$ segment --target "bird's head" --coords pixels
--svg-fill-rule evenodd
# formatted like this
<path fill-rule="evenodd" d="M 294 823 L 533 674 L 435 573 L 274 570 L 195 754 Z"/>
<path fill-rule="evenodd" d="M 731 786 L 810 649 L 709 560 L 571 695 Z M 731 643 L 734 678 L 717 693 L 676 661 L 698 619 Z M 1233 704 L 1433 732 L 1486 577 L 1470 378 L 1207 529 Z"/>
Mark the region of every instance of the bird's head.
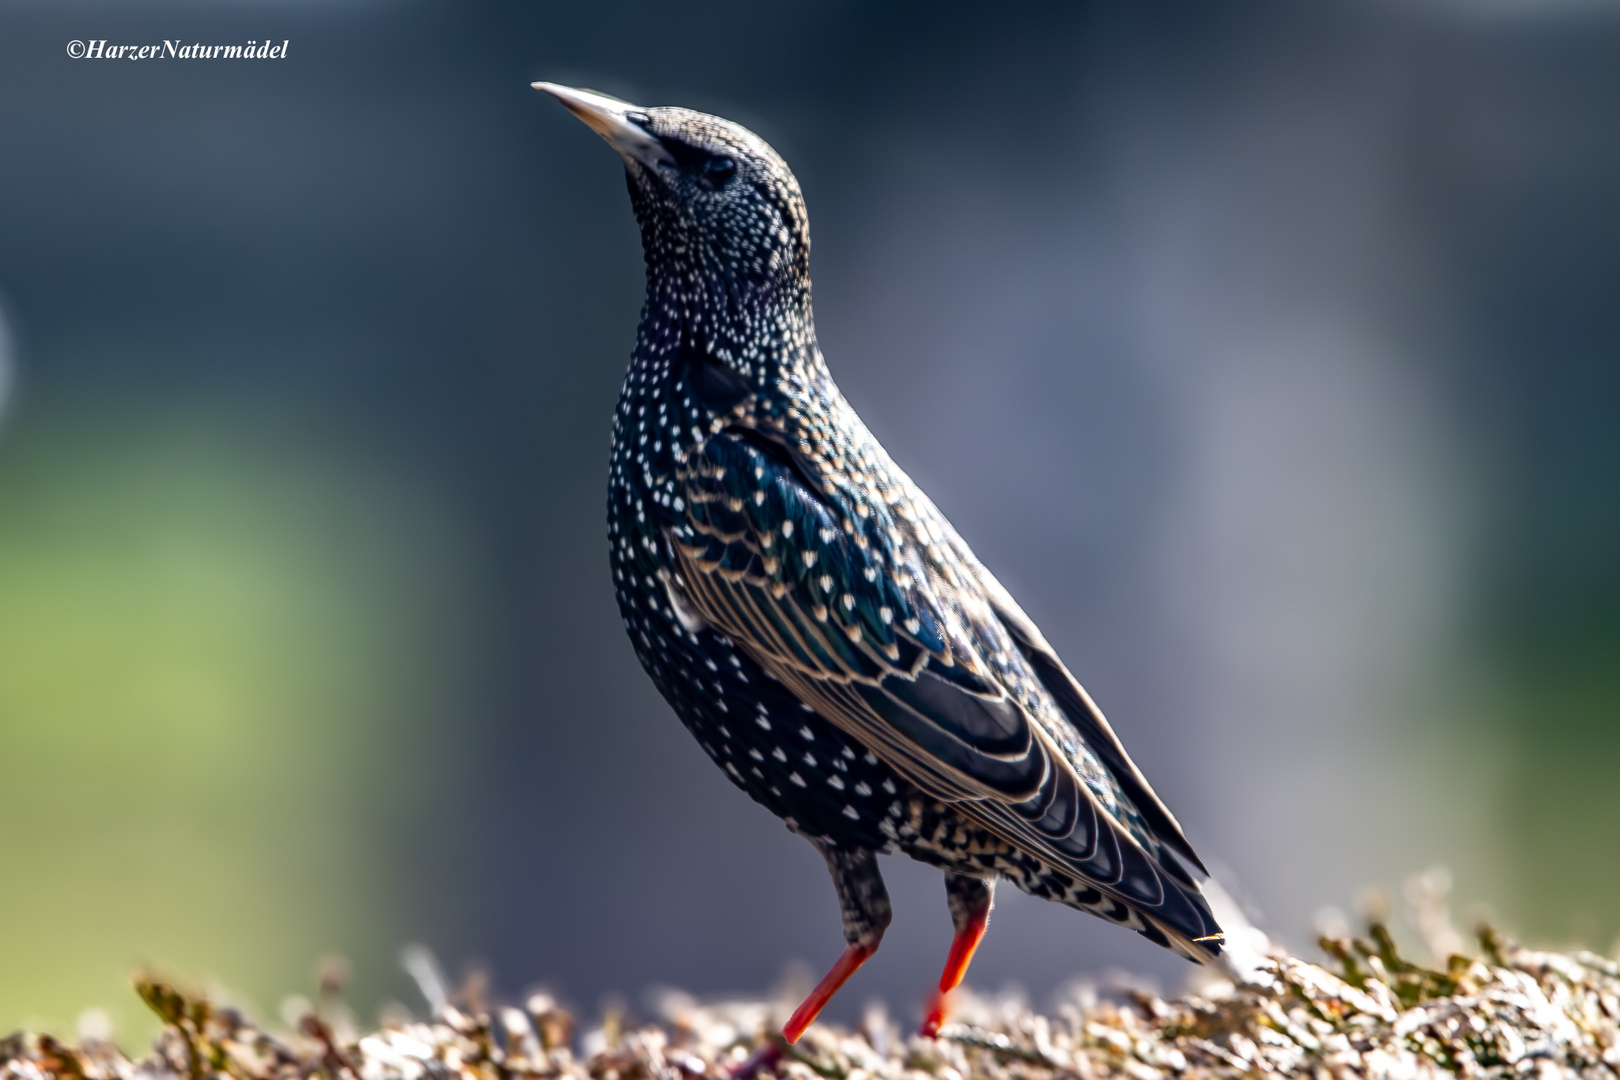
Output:
<path fill-rule="evenodd" d="M 808 281 L 809 231 L 803 198 L 796 179 L 779 155 L 762 139 L 741 126 L 718 117 L 681 108 L 642 108 L 596 92 L 536 81 L 532 86 L 550 93 L 617 150 L 622 158 L 650 272 L 719 285 L 732 295 L 769 293 Z"/>

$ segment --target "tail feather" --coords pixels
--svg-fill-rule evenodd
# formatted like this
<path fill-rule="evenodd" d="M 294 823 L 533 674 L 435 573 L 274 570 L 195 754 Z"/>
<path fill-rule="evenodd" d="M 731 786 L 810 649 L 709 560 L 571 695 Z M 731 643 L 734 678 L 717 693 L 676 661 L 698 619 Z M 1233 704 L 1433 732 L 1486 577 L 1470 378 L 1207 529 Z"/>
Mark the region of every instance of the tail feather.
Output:
<path fill-rule="evenodd" d="M 1081 878 L 1064 869 L 1046 867 L 1033 875 L 1006 875 L 1022 891 L 1092 914 L 1131 930 L 1197 964 L 1213 963 L 1222 953 L 1226 938 L 1199 886 L 1183 884 L 1167 872 L 1160 875 L 1165 898 L 1152 908 L 1119 893 L 1114 888 Z"/>

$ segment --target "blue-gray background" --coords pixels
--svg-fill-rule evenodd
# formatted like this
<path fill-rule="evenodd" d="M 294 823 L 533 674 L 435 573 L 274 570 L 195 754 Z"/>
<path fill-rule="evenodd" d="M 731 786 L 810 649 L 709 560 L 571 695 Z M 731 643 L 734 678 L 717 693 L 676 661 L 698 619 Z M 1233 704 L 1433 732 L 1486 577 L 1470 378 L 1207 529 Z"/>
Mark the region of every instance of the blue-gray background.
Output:
<path fill-rule="evenodd" d="M 504 995 L 546 982 L 583 1007 L 660 982 L 703 993 L 765 989 L 793 957 L 820 967 L 841 947 L 832 893 L 816 855 L 715 773 L 641 675 L 617 623 L 602 541 L 607 427 L 640 304 L 641 256 L 613 153 L 528 82 L 544 78 L 720 112 L 759 130 L 795 167 L 811 208 L 819 337 L 847 396 L 1069 658 L 1194 838 L 1284 939 L 1305 944 L 1318 911 L 1440 860 L 1513 931 L 1607 948 L 1620 925 L 1613 827 L 1620 804 L 1620 425 L 1620 19 L 1606 3 L 1499 1 L 1052 5 L 357 3 L 9 3 L 0 13 L 0 290 L 8 391 L 0 438 L 0 1022 L 67 1026 L 88 1005 L 143 1031 L 123 973 L 142 961 L 225 983 L 272 1010 L 326 952 L 350 956 L 362 1006 L 410 993 L 393 959 L 404 941 L 427 942 L 453 972 L 481 962 Z M 1070 975 L 1116 967 L 1178 981 L 1183 964 L 1098 921 L 1005 895 L 972 981 L 1045 995 Z M 949 929 L 936 873 L 889 860 L 896 926 L 838 1008 L 880 995 L 909 1017 L 942 961 Z M 138 42 L 291 40 L 286 61 L 71 61 L 70 39 Z"/>

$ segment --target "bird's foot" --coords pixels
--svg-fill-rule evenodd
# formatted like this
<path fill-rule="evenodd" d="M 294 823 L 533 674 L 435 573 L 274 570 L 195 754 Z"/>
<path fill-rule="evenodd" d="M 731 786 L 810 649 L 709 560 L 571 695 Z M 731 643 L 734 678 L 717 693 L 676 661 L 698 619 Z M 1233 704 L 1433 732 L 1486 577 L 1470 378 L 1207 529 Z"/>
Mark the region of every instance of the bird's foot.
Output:
<path fill-rule="evenodd" d="M 743 1062 L 728 1070 L 730 1080 L 754 1080 L 759 1073 L 764 1072 L 774 1073 L 776 1067 L 786 1054 L 785 1044 L 778 1038 L 772 1037 Z"/>
<path fill-rule="evenodd" d="M 931 1000 L 929 1008 L 919 1029 L 918 1034 L 925 1038 L 936 1038 L 945 1021 L 947 1013 L 947 993 L 936 991 Z"/>

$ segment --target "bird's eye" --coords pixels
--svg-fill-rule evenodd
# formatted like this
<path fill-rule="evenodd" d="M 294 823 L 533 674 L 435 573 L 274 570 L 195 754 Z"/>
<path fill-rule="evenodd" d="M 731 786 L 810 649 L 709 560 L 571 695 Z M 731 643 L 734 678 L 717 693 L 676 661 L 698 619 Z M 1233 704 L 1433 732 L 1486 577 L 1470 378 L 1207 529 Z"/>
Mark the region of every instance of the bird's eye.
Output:
<path fill-rule="evenodd" d="M 718 157 L 705 160 L 700 172 L 700 179 L 705 186 L 715 190 L 722 187 L 734 177 L 737 167 L 735 161 L 729 157 Z"/>

